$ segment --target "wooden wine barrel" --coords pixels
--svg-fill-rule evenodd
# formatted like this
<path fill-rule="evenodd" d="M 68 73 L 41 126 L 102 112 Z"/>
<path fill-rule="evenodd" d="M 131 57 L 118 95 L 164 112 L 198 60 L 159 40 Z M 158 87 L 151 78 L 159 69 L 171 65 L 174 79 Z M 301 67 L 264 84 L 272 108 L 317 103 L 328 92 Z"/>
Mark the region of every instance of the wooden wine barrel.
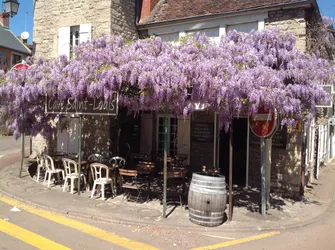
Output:
<path fill-rule="evenodd" d="M 192 178 L 191 184 L 189 189 L 188 200 L 189 217 L 190 221 L 194 223 L 199 225 L 211 227 L 218 226 L 222 224 L 224 219 L 224 212 L 226 207 L 227 195 L 225 177 L 221 175 L 216 174 L 198 173 L 193 173 Z"/>

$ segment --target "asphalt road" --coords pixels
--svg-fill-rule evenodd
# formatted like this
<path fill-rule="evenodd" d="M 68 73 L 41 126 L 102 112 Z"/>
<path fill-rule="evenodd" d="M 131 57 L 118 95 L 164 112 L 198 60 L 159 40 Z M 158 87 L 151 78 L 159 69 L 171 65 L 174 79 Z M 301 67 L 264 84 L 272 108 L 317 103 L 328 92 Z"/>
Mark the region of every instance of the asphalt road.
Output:
<path fill-rule="evenodd" d="M 21 139 L 15 140 L 13 136 L 0 136 L 0 155 L 2 155 L 21 150 Z M 30 137 L 26 136 L 25 139 L 25 147 L 27 150 L 30 146 Z"/>
<path fill-rule="evenodd" d="M 228 233 L 218 232 L 206 232 L 206 228 L 199 228 L 198 232 L 169 228 L 161 228 L 153 226 L 144 227 L 107 223 L 101 223 L 91 220 L 76 220 L 27 205 L 17 205 L 19 212 L 11 211 L 14 207 L 9 198 L 0 197 L 0 249 L 81 249 L 168 249 L 242 249 L 254 250 L 265 249 L 293 249 L 317 249 L 335 249 L 335 238 L 333 234 L 335 227 L 335 213 L 321 221 L 305 227 L 292 230 L 268 232 L 232 232 Z"/>
<path fill-rule="evenodd" d="M 323 220 L 316 223 L 303 228 L 291 230 L 283 231 L 279 235 L 267 238 L 260 241 L 256 241 L 248 242 L 247 245 L 237 245 L 233 247 L 229 248 L 230 249 L 241 250 L 239 249 L 257 250 L 261 249 L 268 250 L 275 250 L 290 249 L 294 250 L 297 249 L 312 250 L 335 250 L 335 239 L 334 235 L 335 227 L 335 215 L 334 210 L 331 215 Z"/>
<path fill-rule="evenodd" d="M 162 249 L 167 250 L 178 249 L 212 249 L 263 250 L 292 250 L 298 249 L 311 250 L 335 250 L 335 238 L 332 234 L 335 230 L 335 211 L 322 220 L 308 226 L 291 230 L 285 230 L 270 232 L 229 232 L 225 233 L 217 231 L 208 232 L 205 227 L 199 227 L 199 231 L 190 231 L 179 228 L 162 228 L 155 226 L 132 226 L 120 224 L 107 223 L 91 220 L 79 220 L 55 214 L 45 210 L 37 209 L 24 203 L 17 206 L 20 212 L 11 211 L 15 205 L 14 200 L 0 195 L 0 249 L 20 250 L 31 249 L 98 249 Z M 15 157 L 19 156 L 20 148 L 20 140 L 16 141 L 11 137 L 0 137 L 0 156 L 9 153 Z"/>

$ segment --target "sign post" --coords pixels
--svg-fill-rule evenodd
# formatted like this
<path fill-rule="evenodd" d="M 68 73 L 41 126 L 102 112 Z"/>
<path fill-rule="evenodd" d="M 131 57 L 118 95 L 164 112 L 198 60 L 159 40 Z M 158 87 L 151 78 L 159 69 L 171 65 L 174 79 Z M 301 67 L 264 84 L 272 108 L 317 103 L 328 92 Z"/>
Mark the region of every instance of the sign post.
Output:
<path fill-rule="evenodd" d="M 24 155 L 25 150 L 24 143 L 25 130 L 24 123 L 24 116 L 25 116 L 23 108 L 22 107 L 22 111 L 21 128 L 21 165 L 20 169 L 19 176 L 21 179 L 23 165 Z M 13 66 L 11 70 L 17 70 L 21 69 L 26 70 L 29 68 L 29 65 L 23 62 L 21 63 L 19 63 Z M 22 86 L 24 86 L 24 82 L 23 81 Z"/>
<path fill-rule="evenodd" d="M 168 141 L 168 107 L 166 103 L 164 111 L 164 157 L 163 176 L 163 218 L 167 218 L 166 212 L 167 206 L 167 167 Z"/>
<path fill-rule="evenodd" d="M 265 138 L 271 137 L 276 128 L 277 124 L 277 114 L 275 110 L 272 110 L 261 107 L 256 114 L 249 116 L 249 124 L 252 131 L 256 136 L 260 137 L 261 161 L 261 213 L 264 217 L 266 214 L 266 191 L 265 164 L 266 160 L 265 143 Z"/>

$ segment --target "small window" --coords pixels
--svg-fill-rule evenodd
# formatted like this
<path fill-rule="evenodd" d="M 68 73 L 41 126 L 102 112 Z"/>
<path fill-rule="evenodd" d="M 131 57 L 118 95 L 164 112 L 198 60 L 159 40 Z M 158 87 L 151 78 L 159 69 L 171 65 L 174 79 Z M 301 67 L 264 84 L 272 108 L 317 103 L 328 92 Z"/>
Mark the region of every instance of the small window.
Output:
<path fill-rule="evenodd" d="M 168 140 L 167 145 L 168 143 L 168 156 L 174 157 L 178 152 L 177 146 L 178 128 L 178 118 L 173 117 L 169 117 L 167 126 Z M 159 155 L 163 156 L 164 154 L 164 145 L 165 141 L 164 134 L 164 116 L 159 116 L 158 119 L 158 133 L 157 135 L 158 143 L 157 147 Z"/>
<path fill-rule="evenodd" d="M 175 33 L 173 33 L 163 34 L 158 35 L 160 38 L 161 36 L 162 41 L 167 42 L 171 42 L 175 41 L 179 39 L 179 32 Z"/>
<path fill-rule="evenodd" d="M 12 57 L 12 61 L 11 62 L 13 67 L 16 63 L 17 64 L 22 62 L 22 55 L 14 54 L 13 52 Z"/>
<path fill-rule="evenodd" d="M 70 29 L 70 58 L 73 58 L 74 53 L 73 50 L 74 47 L 79 45 L 79 26 L 72 26 Z"/>
<path fill-rule="evenodd" d="M 244 23 L 240 24 L 228 25 L 226 29 L 226 31 L 227 35 L 229 31 L 236 30 L 236 31 L 245 33 L 249 33 L 253 30 L 258 30 L 258 22 L 253 22 L 251 23 Z"/>
<path fill-rule="evenodd" d="M 191 30 L 186 32 L 187 35 L 191 35 L 192 36 L 199 32 L 201 35 L 204 34 L 212 41 L 217 42 L 221 41 L 220 40 L 220 31 L 219 27 L 215 27 L 213 28 L 208 28 L 195 30 Z"/>
<path fill-rule="evenodd" d="M 219 37 L 219 27 L 215 27 L 213 28 L 209 28 L 196 30 L 192 30 L 187 32 L 187 35 L 194 35 L 199 32 L 201 34 L 205 34 L 206 36 L 210 38 L 214 38 Z"/>

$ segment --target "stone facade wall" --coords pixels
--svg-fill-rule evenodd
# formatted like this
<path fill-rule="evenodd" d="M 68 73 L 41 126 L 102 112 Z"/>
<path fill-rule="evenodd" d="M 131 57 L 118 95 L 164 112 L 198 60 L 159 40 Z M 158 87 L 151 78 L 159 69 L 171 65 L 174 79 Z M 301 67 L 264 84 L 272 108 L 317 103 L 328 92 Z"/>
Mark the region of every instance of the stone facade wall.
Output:
<path fill-rule="evenodd" d="M 81 24 L 92 24 L 92 39 L 99 37 L 103 34 L 110 35 L 123 36 L 125 40 L 138 38 L 135 23 L 135 1 L 131 0 L 54 0 L 50 1 L 44 0 L 40 0 L 35 2 L 34 17 L 34 41 L 36 44 L 36 50 L 35 54 L 50 58 L 55 58 L 58 54 L 58 41 L 59 27 L 79 26 Z M 112 146 L 110 130 L 110 117 L 86 116 L 83 121 L 83 150 L 86 155 L 95 152 L 103 152 L 110 151 Z M 37 145 L 46 145 L 46 142 L 39 135 L 34 141 L 35 148 L 41 148 Z M 50 143 L 47 152 L 54 151 L 57 145 L 56 138 L 54 142 Z"/>
<path fill-rule="evenodd" d="M 132 40 L 138 38 L 137 29 L 135 25 L 136 20 L 135 3 L 137 1 L 129 0 L 112 0 L 111 13 L 112 13 L 111 24 L 111 34 L 114 35 L 118 35 L 116 36 L 122 35 L 125 39 L 130 40 Z"/>
<path fill-rule="evenodd" d="M 112 150 L 112 142 L 110 134 L 110 119 L 114 119 L 114 118 L 94 116 L 83 116 L 83 141 L 82 148 L 85 156 L 89 156 L 90 154 L 97 153 L 101 153 L 103 154 Z"/>
<path fill-rule="evenodd" d="M 295 9 L 287 9 L 274 11 L 270 11 L 268 15 L 268 19 L 265 20 L 265 28 L 268 29 L 275 28 L 279 28 L 283 32 L 290 32 L 297 38 L 296 44 L 297 48 L 304 53 L 307 49 L 307 41 L 306 43 L 307 33 L 306 10 L 303 8 L 297 8 Z"/>
<path fill-rule="evenodd" d="M 293 133 L 287 133 L 286 142 L 286 148 L 280 148 L 272 147 L 271 164 L 271 192 L 274 192 L 283 196 L 292 197 L 298 197 L 300 192 L 301 176 L 301 166 L 302 132 L 295 132 Z M 261 180 L 260 177 L 260 170 L 261 166 L 260 157 L 260 145 L 250 145 L 249 170 L 250 176 L 249 174 L 250 182 L 251 186 L 256 187 L 260 187 Z"/>
<path fill-rule="evenodd" d="M 286 142 L 286 148 L 272 147 L 271 180 L 271 191 L 284 196 L 297 197 L 300 195 L 301 181 L 301 170 L 302 148 L 302 132 L 295 132 L 293 133 L 287 133 Z M 307 52 L 307 29 L 306 10 L 303 8 L 299 8 L 295 9 L 288 9 L 273 11 L 269 12 L 268 17 L 265 21 L 265 29 L 278 28 L 283 32 L 291 32 L 296 38 L 296 45 L 299 50 L 303 52 Z M 250 182 L 252 186 L 260 187 L 260 149 L 259 145 L 250 145 L 249 171 L 250 175 Z"/>
<path fill-rule="evenodd" d="M 36 1 L 34 13 L 34 41 L 36 44 L 36 55 L 41 55 L 50 58 L 56 57 L 58 53 L 58 32 L 60 27 L 74 26 L 88 23 L 92 24 L 92 37 L 95 38 L 101 36 L 102 34 L 113 35 L 123 35 L 127 39 L 133 39 L 137 37 L 135 22 L 135 1 L 127 0 L 56 0 L 50 1 L 44 0 Z"/>

